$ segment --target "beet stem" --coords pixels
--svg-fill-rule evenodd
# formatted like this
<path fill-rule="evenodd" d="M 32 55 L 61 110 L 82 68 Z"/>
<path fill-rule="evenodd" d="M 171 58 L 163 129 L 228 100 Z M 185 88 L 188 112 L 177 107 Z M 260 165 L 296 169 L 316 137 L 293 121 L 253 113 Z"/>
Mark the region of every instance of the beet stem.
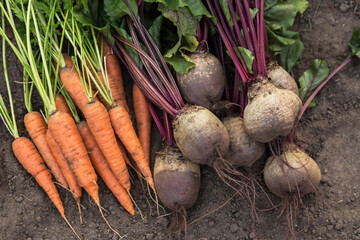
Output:
<path fill-rule="evenodd" d="M 237 21 L 236 18 L 233 6 L 231 2 L 231 0 L 227 0 L 230 11 L 231 16 L 233 23 L 237 36 L 237 37 L 239 41 L 240 46 L 245 48 L 246 47 L 242 37 L 240 29 Z"/>
<path fill-rule="evenodd" d="M 354 57 L 351 57 L 346 60 L 329 75 L 316 89 L 311 95 L 308 99 L 303 106 L 298 119 L 292 131 L 289 135 L 290 140 L 293 140 L 296 130 L 297 126 L 298 126 L 299 122 L 307 108 L 311 102 L 318 93 L 327 82 L 336 74 L 349 63 L 350 63 L 353 58 Z"/>
<path fill-rule="evenodd" d="M 164 127 L 161 122 L 159 116 L 157 115 L 153 106 L 151 103 L 152 102 L 147 101 L 148 107 L 151 115 L 155 122 L 160 133 L 164 140 L 165 138 L 166 140 L 166 135 Z"/>

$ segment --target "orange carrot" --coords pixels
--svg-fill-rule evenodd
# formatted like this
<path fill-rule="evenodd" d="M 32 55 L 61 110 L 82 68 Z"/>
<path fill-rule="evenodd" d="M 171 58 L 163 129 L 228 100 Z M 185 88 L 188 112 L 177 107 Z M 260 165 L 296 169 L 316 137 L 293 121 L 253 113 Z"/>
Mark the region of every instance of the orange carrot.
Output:
<path fill-rule="evenodd" d="M 59 111 L 65 112 L 69 114 L 70 115 L 72 115 L 71 111 L 65 99 L 61 94 L 57 94 L 55 98 L 56 109 Z"/>
<path fill-rule="evenodd" d="M 31 138 L 34 142 L 41 155 L 47 166 L 48 166 L 55 178 L 63 187 L 68 188 L 68 184 L 56 160 L 47 144 L 46 139 L 47 125 L 42 115 L 38 112 L 30 112 L 25 115 L 24 120 L 25 126 Z"/>
<path fill-rule="evenodd" d="M 131 167 L 132 167 L 130 160 L 128 157 L 127 152 L 124 146 L 118 137 L 116 137 L 117 143 L 124 159 L 125 163 Z"/>
<path fill-rule="evenodd" d="M 74 174 L 80 187 L 83 187 L 89 194 L 100 208 L 100 202 L 98 193 L 97 176 L 93 167 L 90 160 L 83 142 L 81 137 L 78 131 L 75 123 L 73 119 L 69 114 L 58 111 L 49 116 L 48 126 L 51 134 L 54 138 L 61 150 L 65 158 L 69 164 L 70 168 Z"/>
<path fill-rule="evenodd" d="M 68 92 L 75 103 L 81 111 L 82 111 L 84 107 L 89 101 L 87 97 L 81 81 L 81 79 L 76 69 L 72 67 L 68 67 L 68 63 L 67 66 L 63 67 L 60 71 L 60 79 L 65 88 Z M 71 57 L 64 55 L 65 61 L 67 62 L 71 61 Z M 94 96 L 94 100 L 97 100 L 97 97 Z"/>
<path fill-rule="evenodd" d="M 28 139 L 24 137 L 20 137 L 15 139 L 12 144 L 12 148 L 14 153 L 16 157 L 22 165 L 35 179 L 40 186 L 41 186 L 60 213 L 61 215 L 77 237 L 79 239 L 81 239 L 65 216 L 65 211 L 61 200 L 58 192 L 52 180 L 51 174 L 45 165 L 43 160 L 32 142 Z"/>
<path fill-rule="evenodd" d="M 105 107 L 98 101 L 94 101 L 85 105 L 83 112 L 89 127 L 96 141 L 110 166 L 116 177 L 123 187 L 129 192 L 131 186 L 129 179 L 129 175 L 124 159 L 118 146 L 116 140 L 115 134 L 113 129 L 111 125 L 110 119 L 107 111 Z"/>
<path fill-rule="evenodd" d="M 126 99 L 126 94 L 124 88 L 122 74 L 120 66 L 120 63 L 117 56 L 113 52 L 109 44 L 104 39 L 103 44 L 103 48 L 104 58 L 106 65 L 106 69 L 108 74 L 109 84 L 110 89 L 112 97 L 113 100 L 116 105 L 122 105 L 129 113 L 129 108 Z"/>
<path fill-rule="evenodd" d="M 80 77 L 75 69 L 65 67 L 60 70 L 60 78 L 65 88 L 69 93 L 71 97 L 75 103 L 79 108 L 82 111 L 86 103 L 90 102 L 89 101 L 86 95 L 82 85 Z"/>
<path fill-rule="evenodd" d="M 127 192 L 119 182 L 112 171 L 96 141 L 89 128 L 85 121 L 80 121 L 77 125 L 79 132 L 83 139 L 84 143 L 86 147 L 91 161 L 96 171 L 101 177 L 110 190 L 111 190 L 120 203 L 131 215 L 135 214 L 134 208 L 130 198 Z"/>
<path fill-rule="evenodd" d="M 64 57 L 65 65 L 67 68 L 71 68 L 73 67 L 73 63 L 71 58 L 68 54 L 64 53 L 62 53 L 63 57 Z M 54 59 L 52 62 L 54 67 L 58 66 L 57 65 L 57 63 Z M 60 73 L 61 68 L 59 65 L 58 68 L 57 74 L 59 75 Z"/>
<path fill-rule="evenodd" d="M 150 113 L 145 96 L 137 86 L 135 83 L 133 86 L 133 101 L 134 109 L 136 120 L 136 124 L 140 142 L 145 154 L 148 164 L 150 163 L 150 147 L 151 125 L 151 118 Z"/>
<path fill-rule="evenodd" d="M 147 181 L 149 183 L 150 187 L 154 189 L 154 184 L 152 176 L 149 165 L 147 162 L 145 155 L 139 140 L 132 125 L 132 123 L 129 114 L 122 105 L 118 105 L 111 108 L 109 112 L 110 119 L 114 129 L 116 133 L 138 166 L 141 172 Z"/>
<path fill-rule="evenodd" d="M 14 153 L 16 157 L 25 169 L 35 178 L 39 185 L 43 188 L 62 216 L 65 218 L 65 213 L 63 205 L 57 190 L 52 180 L 51 174 L 46 167 L 40 155 L 36 149 L 33 143 L 28 139 L 24 137 L 20 137 L 15 140 L 12 144 L 12 148 Z"/>
<path fill-rule="evenodd" d="M 77 182 L 75 177 L 61 151 L 55 140 L 52 136 L 49 130 L 48 130 L 46 134 L 46 137 L 47 143 L 53 154 L 56 159 L 59 166 L 68 183 L 71 192 L 72 192 L 75 199 L 78 205 L 80 204 L 80 200 L 82 195 L 82 189 Z"/>
<path fill-rule="evenodd" d="M 101 94 L 98 94 L 98 98 L 99 100 L 106 108 L 108 110 L 110 109 L 110 105 L 109 105 Z M 98 71 L 97 74 L 99 78 L 99 79 L 102 83 L 104 86 L 108 86 L 105 83 L 103 75 L 101 71 Z M 109 85 L 110 83 L 110 81 L 111 77 L 108 77 L 109 81 Z"/>

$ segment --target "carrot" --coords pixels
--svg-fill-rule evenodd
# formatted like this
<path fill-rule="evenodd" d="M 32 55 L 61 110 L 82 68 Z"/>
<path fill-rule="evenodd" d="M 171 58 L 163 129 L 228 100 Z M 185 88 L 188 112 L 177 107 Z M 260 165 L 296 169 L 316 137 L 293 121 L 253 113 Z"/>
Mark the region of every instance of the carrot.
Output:
<path fill-rule="evenodd" d="M 118 105 L 111 108 L 109 112 L 110 119 L 114 129 L 116 133 L 138 166 L 141 172 L 147 181 L 149 183 L 150 187 L 154 189 L 154 184 L 152 176 L 149 165 L 147 162 L 144 152 L 142 148 L 139 140 L 132 125 L 132 123 L 129 114 L 122 105 Z"/>
<path fill-rule="evenodd" d="M 127 152 L 124 146 L 118 137 L 116 137 L 117 143 L 124 159 L 125 163 L 131 167 L 133 167 L 127 154 Z"/>
<path fill-rule="evenodd" d="M 61 94 L 57 94 L 55 98 L 56 109 L 59 111 L 60 111 L 70 114 L 68 115 L 72 115 L 71 111 L 65 99 Z"/>
<path fill-rule="evenodd" d="M 125 108 L 127 112 L 129 112 L 129 108 L 126 99 L 126 94 L 124 88 L 122 74 L 120 66 L 120 63 L 117 56 L 113 52 L 109 44 L 104 39 L 103 43 L 103 47 L 104 59 L 105 60 L 107 73 L 108 73 L 109 85 L 112 97 L 113 100 L 116 105 L 121 105 Z"/>
<path fill-rule="evenodd" d="M 82 85 L 80 77 L 76 69 L 68 68 L 69 67 L 65 67 L 60 70 L 60 79 L 65 88 L 69 93 L 71 97 L 75 103 L 79 108 L 82 111 L 86 103 L 90 102 L 89 101 L 86 95 Z"/>
<path fill-rule="evenodd" d="M 56 160 L 47 144 L 46 139 L 47 125 L 41 114 L 38 112 L 30 112 L 25 115 L 24 120 L 25 126 L 31 138 L 34 142 L 42 157 L 46 164 L 50 169 L 55 178 L 63 187 L 68 188 L 68 184 Z"/>
<path fill-rule="evenodd" d="M 65 218 L 65 211 L 61 200 L 57 190 L 52 180 L 51 174 L 46 167 L 40 155 L 36 149 L 33 143 L 28 139 L 24 137 L 20 137 L 13 141 L 12 146 L 13 151 L 16 157 L 25 169 L 35 178 L 39 185 L 43 188 L 62 216 Z"/>
<path fill-rule="evenodd" d="M 65 216 L 65 211 L 61 200 L 58 192 L 52 180 L 51 174 L 45 165 L 43 160 L 32 142 L 28 139 L 24 137 L 19 137 L 14 140 L 12 144 L 12 148 L 15 155 L 18 160 L 22 165 L 35 179 L 40 186 L 41 186 L 60 213 L 61 215 L 77 237 L 79 239 L 81 239 Z"/>
<path fill-rule="evenodd" d="M 140 142 L 145 154 L 146 159 L 148 164 L 150 163 L 150 147 L 151 125 L 151 118 L 150 113 L 145 96 L 137 86 L 135 83 L 133 86 L 133 101 L 134 109 L 136 120 L 136 124 Z"/>
<path fill-rule="evenodd" d="M 106 108 L 108 110 L 110 109 L 110 105 L 109 105 L 101 94 L 99 94 L 98 97 L 99 100 Z M 104 77 L 104 76 L 101 71 L 98 71 L 97 74 L 99 78 L 99 79 L 102 83 L 104 86 L 108 86 L 105 84 Z M 108 77 L 109 81 L 109 85 L 111 81 L 110 82 L 111 77 Z"/>
<path fill-rule="evenodd" d="M 94 101 L 85 105 L 83 112 L 86 118 L 88 125 L 100 148 L 116 177 L 123 187 L 129 192 L 131 186 L 129 179 L 129 175 L 124 159 L 118 146 L 116 140 L 115 134 L 113 129 L 111 125 L 110 119 L 107 111 L 105 107 L 98 101 Z"/>
<path fill-rule="evenodd" d="M 68 54 L 64 53 L 62 53 L 62 54 L 64 58 L 65 66 L 69 68 L 73 68 L 73 63 L 71 58 Z M 56 61 L 53 58 L 52 62 L 54 67 L 56 67 L 57 65 Z M 59 75 L 60 73 L 61 68 L 62 67 L 58 66 L 58 69 L 56 73 Z"/>
<path fill-rule="evenodd" d="M 71 169 L 75 176 L 79 186 L 84 188 L 94 200 L 96 204 L 100 207 L 100 202 L 98 193 L 97 176 L 93 167 L 90 160 L 83 142 L 81 137 L 78 131 L 75 123 L 73 119 L 69 114 L 58 111 L 49 116 L 48 126 L 51 134 L 60 148 Z"/>
<path fill-rule="evenodd" d="M 52 136 L 49 130 L 48 130 L 46 134 L 46 140 L 48 145 L 56 159 L 59 166 L 68 183 L 71 192 L 72 192 L 75 199 L 78 205 L 80 204 L 80 200 L 82 195 L 82 189 L 77 182 L 75 177 L 61 151 L 55 140 Z"/>
<path fill-rule="evenodd" d="M 27 171 L 34 177 L 37 182 L 43 189 L 60 213 L 61 215 L 77 237 L 79 239 L 81 239 L 66 217 L 64 208 L 58 192 L 52 180 L 51 174 L 46 167 L 44 162 L 39 153 L 36 149 L 33 143 L 28 139 L 24 137 L 18 137 L 13 141 L 12 146 L 13 151 L 15 155 L 18 160 Z"/>
<path fill-rule="evenodd" d="M 110 190 L 111 190 L 120 203 L 131 215 L 135 214 L 134 208 L 130 198 L 127 192 L 119 182 L 116 177 L 112 171 L 96 141 L 89 128 L 85 121 L 80 121 L 77 125 L 80 134 L 83 139 L 84 143 L 86 147 L 91 161 L 96 171 L 101 177 Z"/>
<path fill-rule="evenodd" d="M 83 111 L 84 106 L 89 102 L 88 98 L 84 89 L 83 86 L 80 76 L 78 72 L 75 68 L 71 67 L 68 67 L 69 63 L 67 63 L 67 65 L 60 69 L 60 79 L 63 85 L 68 92 L 75 103 L 80 110 L 81 111 Z M 63 55 L 65 59 L 65 62 L 68 62 L 72 60 L 69 56 Z M 94 100 L 98 100 L 96 96 L 94 96 Z M 86 87 L 86 83 L 84 83 L 85 85 Z"/>

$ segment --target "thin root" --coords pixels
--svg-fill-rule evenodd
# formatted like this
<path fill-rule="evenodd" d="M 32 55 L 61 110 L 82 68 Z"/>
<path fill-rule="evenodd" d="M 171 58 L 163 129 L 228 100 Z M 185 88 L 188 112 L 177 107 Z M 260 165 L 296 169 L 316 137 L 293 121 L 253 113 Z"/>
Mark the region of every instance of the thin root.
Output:
<path fill-rule="evenodd" d="M 114 229 L 113 229 L 103 214 L 102 209 L 102 208 L 99 204 L 99 210 L 102 216 L 102 217 L 108 226 L 114 233 L 118 235 L 120 239 L 121 239 L 127 235 L 122 236 Z"/>
<path fill-rule="evenodd" d="M 142 220 L 146 219 L 145 218 L 143 214 L 142 213 L 142 212 L 136 203 L 129 191 L 128 190 L 128 194 L 134 204 L 136 208 L 139 212 Z"/>
<path fill-rule="evenodd" d="M 75 236 L 80 240 L 82 240 L 82 239 L 77 233 L 70 223 L 67 219 L 65 215 L 62 215 L 62 217 L 63 217 L 65 221 L 73 232 L 74 232 Z"/>

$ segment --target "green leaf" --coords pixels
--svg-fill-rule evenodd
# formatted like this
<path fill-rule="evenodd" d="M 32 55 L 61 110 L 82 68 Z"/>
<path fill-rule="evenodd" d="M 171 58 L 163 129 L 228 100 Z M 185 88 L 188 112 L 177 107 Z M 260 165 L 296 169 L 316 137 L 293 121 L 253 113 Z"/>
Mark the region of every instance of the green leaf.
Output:
<path fill-rule="evenodd" d="M 308 1 L 306 0 L 291 0 L 287 2 L 294 4 L 296 6 L 296 10 L 297 12 L 302 14 L 307 9 L 309 5 Z"/>
<path fill-rule="evenodd" d="M 304 47 L 303 43 L 299 40 L 298 40 L 293 44 L 291 45 L 287 45 L 282 48 L 280 52 L 281 60 L 282 64 L 286 71 L 290 72 L 293 67 L 297 64 L 300 59 L 304 49 Z"/>
<path fill-rule="evenodd" d="M 191 60 L 187 55 L 187 51 L 191 52 L 195 51 L 198 45 L 198 42 L 196 38 L 199 23 L 203 16 L 212 17 L 203 4 L 201 0 L 181 0 L 177 1 L 169 0 L 163 0 L 161 1 L 156 1 L 159 3 L 158 10 L 161 11 L 163 16 L 172 22 L 177 29 L 178 41 L 168 50 L 164 56 L 165 60 L 173 66 L 175 70 L 181 73 L 186 73 L 194 64 Z M 181 61 L 180 58 L 184 58 Z M 187 61 L 186 65 L 184 61 Z"/>
<path fill-rule="evenodd" d="M 97 29 L 101 28 L 106 27 L 106 22 L 104 18 L 105 14 L 102 3 L 104 2 L 97 0 L 90 1 L 86 0 L 82 0 L 77 2 L 76 6 L 72 7 L 71 1 L 66 1 L 64 9 L 72 11 L 72 13 L 77 21 L 83 25 L 86 26 L 90 25 Z"/>
<path fill-rule="evenodd" d="M 175 26 L 177 27 L 178 35 L 180 36 L 195 35 L 195 37 L 197 32 L 199 21 L 199 20 L 193 17 L 189 8 L 185 7 L 183 7 L 175 11 L 163 11 L 163 15 L 171 21 L 172 21 Z"/>
<path fill-rule="evenodd" d="M 164 54 L 164 59 L 173 66 L 174 70 L 182 74 L 185 74 L 190 68 L 195 66 L 195 64 L 191 59 L 189 56 L 187 56 L 186 52 L 193 52 L 196 50 L 198 43 L 195 36 L 185 36 L 175 44 L 175 46 Z M 184 58 L 181 61 L 180 58 Z"/>
<path fill-rule="evenodd" d="M 152 25 L 148 30 L 150 34 L 153 38 L 157 45 L 158 46 L 160 46 L 160 36 L 161 28 L 163 20 L 163 16 L 161 15 L 154 20 L 154 21 Z"/>
<path fill-rule="evenodd" d="M 251 9 L 250 7 L 249 11 L 250 9 L 251 18 L 254 19 L 255 18 L 257 13 L 258 13 L 258 9 L 257 8 Z"/>
<path fill-rule="evenodd" d="M 219 0 L 219 3 L 222 8 L 222 9 L 227 20 L 227 21 L 231 27 L 232 29 L 233 25 L 233 21 L 231 17 L 229 6 L 227 0 Z"/>
<path fill-rule="evenodd" d="M 284 32 L 278 32 L 272 31 L 267 25 L 268 41 L 269 45 L 269 49 L 274 52 L 280 52 L 284 46 L 288 45 L 292 45 L 297 41 L 299 40 L 299 36 L 297 32 L 288 31 Z"/>
<path fill-rule="evenodd" d="M 265 0 L 264 5 L 264 11 L 266 11 L 276 5 L 279 1 L 280 0 Z"/>
<path fill-rule="evenodd" d="M 183 56 L 181 52 L 176 52 L 178 53 L 174 54 L 170 57 L 168 57 L 164 56 L 165 61 L 169 63 L 177 72 L 184 74 L 190 69 L 196 65 L 192 62 L 186 60 Z"/>
<path fill-rule="evenodd" d="M 241 56 L 244 61 L 249 72 L 250 73 L 252 74 L 253 73 L 252 68 L 254 58 L 255 58 L 250 50 L 247 49 L 242 47 L 238 47 L 239 53 L 240 51 Z"/>
<path fill-rule="evenodd" d="M 303 103 L 307 102 L 306 101 L 315 90 L 326 78 L 329 74 L 329 70 L 327 65 L 325 61 L 323 60 L 315 59 L 312 63 L 311 68 L 305 71 L 299 80 L 300 86 L 299 92 L 300 94 L 300 98 L 303 99 Z M 308 107 L 314 107 L 316 106 L 314 98 L 309 105 Z M 306 92 L 306 96 L 304 98 L 304 96 Z"/>
<path fill-rule="evenodd" d="M 286 2 L 284 2 L 276 5 L 269 9 L 265 14 L 265 16 L 266 24 L 271 27 L 272 30 L 276 30 L 278 29 L 282 31 L 284 31 L 293 25 L 297 11 L 296 13 L 296 6 Z"/>
<path fill-rule="evenodd" d="M 163 4 L 164 11 L 174 11 L 179 10 L 179 9 L 184 7 L 188 7 L 194 17 L 196 17 L 200 18 L 204 15 L 210 18 L 212 18 L 211 14 L 209 13 L 204 5 L 201 0 L 180 0 L 176 1 L 172 0 L 164 0 L 160 1 L 156 1 Z"/>
<path fill-rule="evenodd" d="M 126 4 L 125 0 L 104 0 L 104 9 L 106 13 L 110 20 L 114 22 L 118 21 L 125 15 L 129 15 L 131 16 L 130 10 Z M 137 2 L 136 0 L 128 0 L 132 10 L 136 16 L 138 15 L 138 11 Z"/>
<path fill-rule="evenodd" d="M 352 37 L 349 43 L 348 44 L 351 48 L 354 55 L 356 55 L 359 59 L 360 57 L 360 28 L 357 28 L 354 32 Z"/>

